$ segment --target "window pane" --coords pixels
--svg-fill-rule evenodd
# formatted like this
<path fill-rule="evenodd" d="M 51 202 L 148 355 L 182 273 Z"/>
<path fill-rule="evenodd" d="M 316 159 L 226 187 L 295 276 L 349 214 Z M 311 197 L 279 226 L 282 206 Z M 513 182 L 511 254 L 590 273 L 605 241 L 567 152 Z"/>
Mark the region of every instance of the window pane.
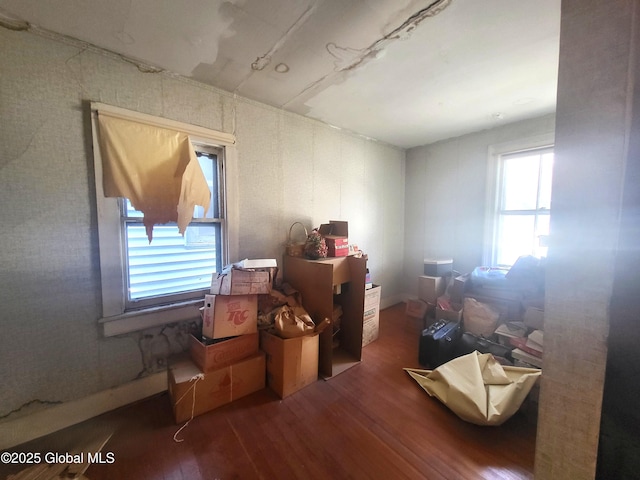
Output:
<path fill-rule="evenodd" d="M 496 241 L 496 259 L 498 265 L 513 265 L 519 256 L 526 255 L 531 255 L 534 251 L 534 230 L 535 216 L 531 215 L 505 215 L 500 217 L 498 235 Z"/>
<path fill-rule="evenodd" d="M 538 193 L 538 189 L 539 155 L 536 154 L 532 155 L 505 158 L 503 162 L 503 169 L 502 182 L 503 180 L 502 210 L 535 210 Z"/>
<path fill-rule="evenodd" d="M 210 288 L 212 273 L 218 270 L 219 257 L 217 253 L 220 243 L 220 226 L 216 224 L 207 225 L 197 224 L 188 226 L 184 237 L 178 233 L 177 225 L 155 225 L 153 241 L 149 244 L 144 225 L 128 224 L 126 243 L 127 248 L 129 299 L 133 300 Z"/>
<path fill-rule="evenodd" d="M 210 219 L 219 218 L 219 204 L 218 189 L 217 174 L 218 164 L 216 155 L 197 152 L 198 160 L 207 181 L 211 195 L 211 202 L 206 217 Z M 203 218 L 204 214 L 204 209 L 200 206 L 195 206 L 193 218 Z"/>

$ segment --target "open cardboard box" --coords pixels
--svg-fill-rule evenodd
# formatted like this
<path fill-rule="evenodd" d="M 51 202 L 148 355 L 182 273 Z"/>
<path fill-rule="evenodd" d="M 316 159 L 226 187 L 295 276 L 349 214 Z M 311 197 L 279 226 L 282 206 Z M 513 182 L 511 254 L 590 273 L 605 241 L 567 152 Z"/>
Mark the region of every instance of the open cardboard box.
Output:
<path fill-rule="evenodd" d="M 258 333 L 251 333 L 220 340 L 208 345 L 202 342 L 192 334 L 190 337 L 190 354 L 192 359 L 203 372 L 208 372 L 234 363 L 258 352 L 259 348 L 259 342 Z"/>
<path fill-rule="evenodd" d="M 266 362 L 267 380 L 268 385 L 280 398 L 284 398 L 316 381 L 318 377 L 319 336 L 317 333 L 298 337 L 285 339 L 263 329 L 260 333 L 260 347 L 266 354 L 267 358 Z"/>

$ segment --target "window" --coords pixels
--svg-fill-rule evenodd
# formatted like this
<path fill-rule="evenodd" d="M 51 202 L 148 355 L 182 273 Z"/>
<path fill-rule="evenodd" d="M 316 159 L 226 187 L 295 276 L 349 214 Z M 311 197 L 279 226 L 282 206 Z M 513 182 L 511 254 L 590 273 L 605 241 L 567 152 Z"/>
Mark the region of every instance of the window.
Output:
<path fill-rule="evenodd" d="M 126 308 L 131 309 L 192 298 L 200 299 L 210 288 L 212 273 L 221 270 L 223 265 L 222 236 L 225 221 L 221 214 L 220 206 L 224 191 L 219 181 L 222 176 L 222 159 L 219 151 L 212 147 L 195 146 L 198 161 L 207 181 L 212 201 L 206 216 L 201 206 L 195 206 L 193 218 L 186 230 L 184 236 L 180 234 L 175 223 L 155 225 L 153 229 L 153 240 L 149 242 L 147 236 L 146 229 L 142 221 L 143 213 L 135 210 L 128 199 L 120 199 L 123 243 L 126 258 L 127 288 Z"/>
<path fill-rule="evenodd" d="M 100 258 L 103 316 L 100 321 L 107 337 L 173 322 L 196 319 L 205 293 L 209 291 L 213 272 L 220 271 L 237 249 L 234 203 L 228 209 L 227 200 L 235 196 L 236 161 L 235 140 L 231 135 L 101 104 L 92 104 L 92 118 Z M 176 223 L 154 224 L 151 242 L 143 220 L 143 213 L 135 209 L 127 198 L 106 197 L 104 193 L 104 173 L 99 141 L 98 115 L 102 114 L 187 134 L 209 189 L 211 200 L 206 216 L 202 207 L 196 205 L 191 220 L 181 235 Z"/>
<path fill-rule="evenodd" d="M 554 154 L 552 145 L 543 147 L 529 148 L 519 150 L 494 152 L 493 158 L 494 166 L 489 170 L 495 188 L 491 189 L 492 199 L 487 229 L 490 234 L 485 259 L 492 266 L 512 266 L 520 256 L 531 255 L 539 258 L 547 256 L 547 242 L 551 210 L 551 191 Z"/>

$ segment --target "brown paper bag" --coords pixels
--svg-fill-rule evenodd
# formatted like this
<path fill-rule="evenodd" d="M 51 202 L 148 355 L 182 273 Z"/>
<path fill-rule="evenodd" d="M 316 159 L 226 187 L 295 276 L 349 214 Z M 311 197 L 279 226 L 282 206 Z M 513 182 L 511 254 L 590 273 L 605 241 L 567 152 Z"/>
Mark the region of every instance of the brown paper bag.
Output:
<path fill-rule="evenodd" d="M 463 314 L 463 323 L 464 331 L 478 336 L 487 337 L 493 335 L 497 327 L 498 321 L 501 313 L 495 309 L 490 305 L 480 302 L 473 298 L 468 297 L 464 299 Z"/>
<path fill-rule="evenodd" d="M 284 305 L 278 309 L 275 315 L 274 324 L 277 335 L 283 338 L 293 338 L 313 333 L 315 329 L 315 324 L 303 307 L 299 306 L 294 306 Z"/>

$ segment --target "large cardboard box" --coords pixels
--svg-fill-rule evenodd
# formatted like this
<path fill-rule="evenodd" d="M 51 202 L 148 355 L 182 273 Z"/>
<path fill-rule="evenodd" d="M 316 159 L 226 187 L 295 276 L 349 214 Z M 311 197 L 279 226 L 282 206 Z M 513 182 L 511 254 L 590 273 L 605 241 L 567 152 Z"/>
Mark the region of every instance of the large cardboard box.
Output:
<path fill-rule="evenodd" d="M 168 374 L 168 388 L 176 424 L 183 422 L 259 390 L 265 388 L 265 352 L 258 352 L 250 357 L 228 366 L 209 372 L 202 372 L 194 362 L 186 355 L 173 360 L 169 367 Z"/>
<path fill-rule="evenodd" d="M 380 302 L 381 294 L 381 286 L 379 285 L 373 284 L 372 288 L 365 290 L 364 305 L 365 310 L 366 308 L 374 306 L 379 306 Z"/>
<path fill-rule="evenodd" d="M 438 297 L 444 294 L 446 289 L 447 278 L 439 276 L 419 276 L 418 281 L 418 298 L 430 304 L 435 305 Z"/>
<path fill-rule="evenodd" d="M 280 398 L 284 398 L 316 381 L 318 377 L 319 334 L 314 334 L 288 339 L 284 339 L 263 329 L 260 333 L 260 347 L 266 354 L 267 384 Z"/>
<path fill-rule="evenodd" d="M 259 342 L 258 333 L 252 333 L 215 341 L 215 343 L 205 344 L 193 335 L 190 336 L 190 354 L 193 361 L 204 372 L 208 372 L 234 363 L 258 352 L 259 348 Z"/>
<path fill-rule="evenodd" d="M 363 326 L 362 345 L 363 347 L 378 339 L 379 335 L 379 309 L 381 294 L 381 286 L 374 284 L 372 288 L 365 290 L 363 320 Z"/>
<path fill-rule="evenodd" d="M 262 294 L 270 294 L 272 283 L 271 272 L 265 270 L 261 271 L 233 268 L 221 273 L 213 272 L 210 293 L 216 295 L 239 295 Z"/>
<path fill-rule="evenodd" d="M 363 315 L 363 338 L 362 345 L 363 347 L 369 344 L 378 339 L 379 335 L 379 306 L 372 307 L 366 308 Z"/>
<path fill-rule="evenodd" d="M 212 295 L 206 294 L 205 299 L 203 313 L 202 334 L 208 338 L 215 339 L 230 337 L 257 332 L 257 295 Z"/>

